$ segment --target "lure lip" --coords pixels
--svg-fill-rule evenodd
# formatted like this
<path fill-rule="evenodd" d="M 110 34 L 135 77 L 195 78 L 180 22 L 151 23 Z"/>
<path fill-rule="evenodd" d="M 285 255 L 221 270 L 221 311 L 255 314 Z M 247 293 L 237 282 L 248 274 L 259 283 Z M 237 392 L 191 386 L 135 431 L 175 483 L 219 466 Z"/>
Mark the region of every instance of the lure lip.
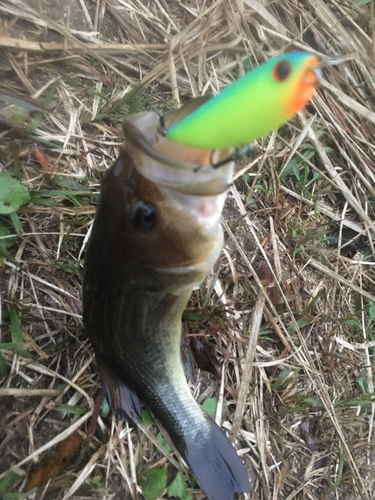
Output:
<path fill-rule="evenodd" d="M 321 76 L 321 72 L 320 68 L 321 64 L 321 59 L 315 55 L 310 55 L 305 61 L 301 70 L 301 74 L 294 86 L 291 92 L 295 97 L 290 100 L 287 107 L 287 112 L 293 115 L 305 107 L 310 101 L 318 87 Z"/>
<path fill-rule="evenodd" d="M 355 54 L 347 54 L 349 55 L 344 55 L 322 56 L 312 55 L 312 58 L 317 60 L 317 64 L 315 67 L 309 68 L 308 73 L 309 75 L 305 81 L 310 84 L 314 84 L 313 78 L 309 82 L 309 76 L 311 75 L 310 71 L 315 72 L 316 82 L 316 86 L 321 82 L 323 78 L 322 69 L 323 68 L 331 66 L 335 66 L 343 62 L 349 61 L 355 59 Z"/>
<path fill-rule="evenodd" d="M 321 58 L 320 67 L 333 66 L 337 65 L 343 62 L 349 61 L 355 59 L 356 55 L 357 54 L 350 53 L 352 54 L 342 55 L 325 56 Z"/>
<path fill-rule="evenodd" d="M 306 69 L 303 78 L 304 82 L 309 85 L 314 86 L 315 89 L 318 85 L 321 74 L 321 60 L 316 56 L 311 56 L 311 58 L 306 61 Z"/>

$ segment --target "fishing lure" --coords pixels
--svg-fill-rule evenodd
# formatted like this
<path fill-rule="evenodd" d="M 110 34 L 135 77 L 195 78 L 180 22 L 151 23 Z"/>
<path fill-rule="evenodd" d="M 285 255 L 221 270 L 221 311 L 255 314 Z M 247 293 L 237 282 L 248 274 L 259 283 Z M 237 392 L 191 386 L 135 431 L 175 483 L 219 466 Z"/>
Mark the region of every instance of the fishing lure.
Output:
<path fill-rule="evenodd" d="M 280 55 L 266 62 L 242 77 L 206 102 L 195 111 L 173 126 L 166 131 L 166 137 L 171 141 L 189 146 L 205 149 L 218 149 L 243 146 L 264 135 L 271 132 L 290 119 L 310 101 L 318 84 L 320 60 L 309 53 L 299 52 Z"/>

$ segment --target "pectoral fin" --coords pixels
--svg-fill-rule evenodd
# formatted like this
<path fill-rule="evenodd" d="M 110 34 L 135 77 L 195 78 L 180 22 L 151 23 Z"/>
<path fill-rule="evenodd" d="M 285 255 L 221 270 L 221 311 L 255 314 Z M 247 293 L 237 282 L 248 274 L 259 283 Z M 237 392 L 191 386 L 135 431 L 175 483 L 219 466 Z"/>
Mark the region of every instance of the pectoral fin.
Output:
<path fill-rule="evenodd" d="M 96 358 L 102 382 L 103 390 L 105 396 L 113 413 L 118 419 L 129 422 L 136 425 L 141 421 L 141 411 L 138 398 L 135 392 L 119 379 L 115 372 L 109 365 L 102 354 L 96 352 Z"/>

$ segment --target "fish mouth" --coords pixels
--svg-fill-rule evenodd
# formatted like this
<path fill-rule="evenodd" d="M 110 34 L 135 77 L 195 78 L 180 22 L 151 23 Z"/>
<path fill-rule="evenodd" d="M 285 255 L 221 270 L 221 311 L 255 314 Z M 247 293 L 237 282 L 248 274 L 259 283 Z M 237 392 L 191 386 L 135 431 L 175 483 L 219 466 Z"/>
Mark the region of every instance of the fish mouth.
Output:
<path fill-rule="evenodd" d="M 233 167 L 233 161 L 228 159 L 228 163 L 217 169 L 210 165 L 197 163 L 197 155 L 193 148 L 179 145 L 180 151 L 176 151 L 176 144 L 161 136 L 160 131 L 160 119 L 158 114 L 152 110 L 131 116 L 123 122 L 123 129 L 126 141 L 123 148 L 135 158 L 135 167 L 140 174 L 147 179 L 161 186 L 187 194 L 207 196 L 213 196 L 225 193 L 231 184 Z M 168 150 L 173 151 L 173 156 L 168 156 Z M 202 152 L 206 157 L 210 150 Z M 185 160 L 192 156 L 193 162 Z M 179 155 L 184 158 L 179 160 Z"/>

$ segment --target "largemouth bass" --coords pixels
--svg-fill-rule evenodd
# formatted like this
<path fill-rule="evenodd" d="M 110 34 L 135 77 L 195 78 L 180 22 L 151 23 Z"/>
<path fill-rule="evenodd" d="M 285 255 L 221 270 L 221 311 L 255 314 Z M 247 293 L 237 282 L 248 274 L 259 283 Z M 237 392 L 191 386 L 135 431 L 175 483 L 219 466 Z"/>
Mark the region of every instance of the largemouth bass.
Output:
<path fill-rule="evenodd" d="M 165 120 L 166 138 L 160 134 L 159 115 L 155 112 L 138 113 L 124 122 L 125 143 L 118 159 L 106 174 L 85 263 L 83 299 L 85 327 L 94 347 L 105 394 L 116 416 L 136 423 L 140 421 L 139 397 L 147 404 L 168 434 L 175 448 L 188 465 L 209 500 L 233 500 L 234 494 L 250 491 L 248 475 L 244 466 L 224 434 L 194 400 L 187 384 L 181 360 L 181 317 L 193 288 L 203 280 L 219 256 L 223 240 L 220 216 L 232 175 L 232 163 L 227 161 L 230 147 L 240 146 L 269 132 L 289 119 L 309 102 L 317 87 L 319 59 L 307 53 L 293 53 L 272 59 L 227 88 L 217 96 L 207 101 L 200 99 L 176 112 L 169 113 Z"/>
<path fill-rule="evenodd" d="M 94 348 L 105 394 L 116 417 L 138 423 L 141 416 L 138 397 L 147 405 L 166 431 L 173 445 L 187 464 L 209 500 L 233 500 L 235 493 L 249 492 L 250 486 L 247 471 L 232 445 L 222 431 L 194 400 L 186 380 L 181 359 L 181 318 L 193 288 L 202 282 L 215 263 L 221 251 L 223 240 L 220 216 L 232 175 L 232 162 L 216 170 L 209 163 L 228 157 L 228 151 L 221 151 L 216 159 L 207 151 L 174 144 L 159 134 L 159 116 L 154 112 L 144 112 L 132 116 L 124 123 L 125 143 L 116 162 L 106 173 L 85 262 L 83 301 L 85 327 Z M 166 116 L 166 127 L 171 126 L 202 101 Z"/>

